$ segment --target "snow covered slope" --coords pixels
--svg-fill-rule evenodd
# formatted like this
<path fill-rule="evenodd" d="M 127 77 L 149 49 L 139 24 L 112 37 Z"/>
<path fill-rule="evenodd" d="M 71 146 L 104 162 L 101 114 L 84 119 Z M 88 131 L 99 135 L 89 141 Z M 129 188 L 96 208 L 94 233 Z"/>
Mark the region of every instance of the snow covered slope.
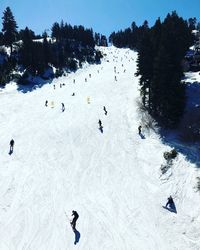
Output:
<path fill-rule="evenodd" d="M 195 188 L 198 171 L 196 167 L 185 160 L 183 155 L 179 155 L 173 166 L 165 175 L 161 175 L 160 166 L 164 163 L 163 152 L 172 149 L 162 144 L 157 134 L 144 132 L 145 139 L 141 139 L 137 131 L 140 121 L 137 111 L 136 101 L 139 95 L 138 88 L 138 80 L 135 76 L 137 54 L 127 49 L 117 49 L 113 47 L 101 48 L 107 55 L 102 64 L 89 66 L 67 76 L 56 79 L 51 83 L 26 94 L 19 92 L 11 85 L 4 90 L 0 92 L 0 122 L 1 126 L 0 141 L 0 250 L 69 250 L 73 249 L 92 250 L 168 250 L 200 249 L 200 219 L 199 212 L 200 197 Z M 177 215 L 162 208 L 170 194 L 173 196 L 177 210 Z M 76 210 L 80 216 L 77 222 L 77 232 L 73 232 L 69 222 L 72 210 Z M 9 142 L 12 137 L 15 141 L 14 152 L 9 156 Z M 98 128 L 98 119 L 102 120 L 103 134 Z M 65 104 L 65 112 L 61 112 L 61 103 Z M 108 115 L 104 115 L 103 106 L 107 109 Z M 49 106 L 45 107 L 45 100 L 48 100 Z M 113 71 L 116 66 L 116 75 Z M 65 86 L 60 87 L 64 82 Z"/>

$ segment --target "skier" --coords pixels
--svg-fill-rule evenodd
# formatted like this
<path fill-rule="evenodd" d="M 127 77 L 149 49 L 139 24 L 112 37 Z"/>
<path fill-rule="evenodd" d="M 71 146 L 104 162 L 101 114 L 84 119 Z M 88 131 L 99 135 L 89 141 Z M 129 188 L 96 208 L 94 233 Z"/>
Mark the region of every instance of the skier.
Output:
<path fill-rule="evenodd" d="M 99 124 L 100 129 L 102 127 L 102 123 L 100 119 L 98 122 Z"/>
<path fill-rule="evenodd" d="M 55 90 L 55 85 L 53 85 L 53 86 Z"/>
<path fill-rule="evenodd" d="M 107 115 L 107 111 L 105 106 L 104 105 L 103 109 L 105 113 L 105 115 Z"/>
<path fill-rule="evenodd" d="M 89 78 L 91 78 L 91 74 L 89 74 Z"/>
<path fill-rule="evenodd" d="M 73 93 L 72 96 L 75 96 L 75 93 Z"/>
<path fill-rule="evenodd" d="M 115 75 L 115 81 L 117 81 L 117 77 Z"/>
<path fill-rule="evenodd" d="M 72 213 L 73 218 L 71 222 L 71 225 L 74 232 L 76 229 L 76 222 L 79 217 L 78 213 L 76 213 L 78 212 L 73 210 Z"/>
<path fill-rule="evenodd" d="M 11 139 L 10 144 L 10 155 L 13 151 L 14 145 L 14 141 L 15 140 Z"/>
<path fill-rule="evenodd" d="M 73 83 L 75 83 L 75 79 L 73 79 Z"/>
<path fill-rule="evenodd" d="M 45 105 L 47 108 L 48 104 L 48 100 L 46 100 Z"/>
<path fill-rule="evenodd" d="M 63 102 L 62 104 L 62 112 L 66 111 L 65 110 L 65 106 Z"/>
<path fill-rule="evenodd" d="M 166 207 L 169 205 L 170 208 L 174 203 L 172 196 L 170 194 L 170 197 L 168 197 L 168 200 L 166 204 Z"/>
<path fill-rule="evenodd" d="M 142 127 L 142 125 L 141 127 L 141 124 L 138 128 L 138 132 L 140 136 Z"/>
<path fill-rule="evenodd" d="M 87 78 L 85 78 L 85 82 L 87 82 Z"/>

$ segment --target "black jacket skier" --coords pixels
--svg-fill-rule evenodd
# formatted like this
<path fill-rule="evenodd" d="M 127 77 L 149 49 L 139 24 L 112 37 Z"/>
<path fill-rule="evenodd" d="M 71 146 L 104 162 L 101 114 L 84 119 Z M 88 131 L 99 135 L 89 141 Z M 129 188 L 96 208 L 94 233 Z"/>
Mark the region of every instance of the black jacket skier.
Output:
<path fill-rule="evenodd" d="M 140 136 L 142 127 L 142 125 L 141 127 L 141 124 L 138 128 L 138 132 Z"/>
<path fill-rule="evenodd" d="M 168 199 L 167 203 L 166 204 L 166 208 L 169 204 L 170 207 L 173 203 L 174 204 L 173 198 L 170 196 Z"/>
<path fill-rule="evenodd" d="M 100 129 L 102 127 L 102 123 L 100 119 L 99 122 L 98 121 L 99 124 Z"/>
<path fill-rule="evenodd" d="M 107 115 L 107 111 L 105 106 L 104 105 L 103 109 L 105 113 L 105 115 Z"/>
<path fill-rule="evenodd" d="M 15 140 L 11 139 L 10 144 L 10 153 L 14 152 L 13 151 L 14 145 L 14 141 Z"/>
<path fill-rule="evenodd" d="M 73 210 L 72 213 L 73 218 L 71 222 L 72 229 L 75 230 L 76 230 L 76 222 L 79 217 L 78 213 L 76 213 L 78 212 Z"/>

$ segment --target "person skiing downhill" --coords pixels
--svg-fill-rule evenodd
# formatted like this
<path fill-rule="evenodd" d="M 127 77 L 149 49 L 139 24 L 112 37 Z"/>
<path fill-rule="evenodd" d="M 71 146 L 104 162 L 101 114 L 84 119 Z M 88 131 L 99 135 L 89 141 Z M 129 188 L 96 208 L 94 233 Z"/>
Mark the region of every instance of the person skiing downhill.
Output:
<path fill-rule="evenodd" d="M 103 106 L 103 109 L 105 113 L 105 115 L 107 115 L 107 111 L 105 106 Z"/>
<path fill-rule="evenodd" d="M 62 104 L 62 112 L 66 111 L 65 110 L 65 106 L 64 103 L 60 103 Z"/>
<path fill-rule="evenodd" d="M 71 225 L 74 232 L 76 229 L 76 221 L 78 220 L 79 216 L 77 212 L 78 211 L 74 211 L 73 209 L 72 214 L 73 218 L 71 222 Z"/>
<path fill-rule="evenodd" d="M 140 136 L 142 127 L 142 125 L 141 127 L 141 124 L 138 128 L 138 132 Z"/>
<path fill-rule="evenodd" d="M 99 124 L 100 129 L 102 127 L 102 123 L 100 119 L 98 122 Z"/>
<path fill-rule="evenodd" d="M 13 151 L 14 145 L 14 141 L 15 140 L 11 139 L 10 144 L 10 155 Z"/>

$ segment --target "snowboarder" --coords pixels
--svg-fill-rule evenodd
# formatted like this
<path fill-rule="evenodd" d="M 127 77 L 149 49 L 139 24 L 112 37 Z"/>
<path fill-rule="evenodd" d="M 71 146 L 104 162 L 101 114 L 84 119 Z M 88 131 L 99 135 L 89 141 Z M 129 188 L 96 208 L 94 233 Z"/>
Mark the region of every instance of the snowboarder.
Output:
<path fill-rule="evenodd" d="M 105 106 L 104 105 L 103 109 L 105 113 L 105 115 L 107 115 L 107 111 Z"/>
<path fill-rule="evenodd" d="M 10 155 L 13 151 L 14 145 L 14 141 L 15 140 L 11 139 L 10 144 Z"/>
<path fill-rule="evenodd" d="M 48 100 L 46 100 L 45 105 L 47 108 L 48 104 Z"/>
<path fill-rule="evenodd" d="M 65 110 L 65 106 L 64 103 L 60 103 L 62 104 L 62 112 L 66 111 Z"/>
<path fill-rule="evenodd" d="M 74 232 L 76 229 L 76 222 L 79 217 L 78 213 L 76 213 L 78 212 L 73 210 L 72 213 L 73 218 L 71 222 L 71 225 Z"/>
<path fill-rule="evenodd" d="M 166 204 L 166 207 L 169 205 L 170 208 L 174 203 L 172 196 L 170 195 L 168 198 L 168 200 Z"/>
<path fill-rule="evenodd" d="M 138 132 L 140 136 L 142 127 L 142 125 L 141 127 L 141 124 L 138 128 Z"/>

